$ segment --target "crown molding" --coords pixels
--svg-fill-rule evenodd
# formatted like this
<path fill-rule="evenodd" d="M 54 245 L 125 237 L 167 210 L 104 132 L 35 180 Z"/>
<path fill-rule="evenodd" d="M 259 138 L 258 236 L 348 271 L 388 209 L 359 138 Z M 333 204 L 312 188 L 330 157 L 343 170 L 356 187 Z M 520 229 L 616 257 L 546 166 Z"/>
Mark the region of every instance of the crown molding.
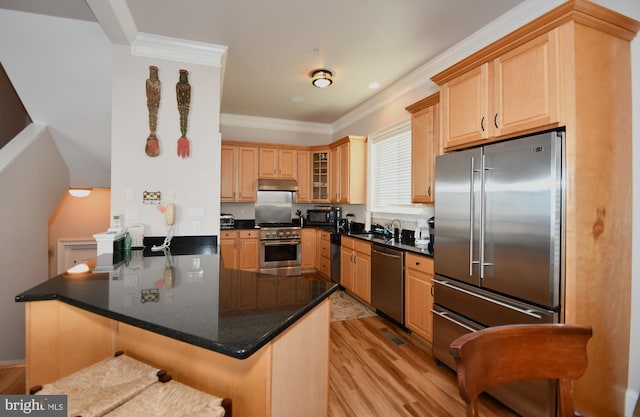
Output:
<path fill-rule="evenodd" d="M 282 119 L 270 118 L 251 116 L 221 113 L 220 118 L 220 124 L 224 126 L 284 131 L 306 133 L 331 135 L 333 131 L 330 124 L 316 123 Z"/>
<path fill-rule="evenodd" d="M 383 108 L 403 95 L 415 90 L 424 89 L 425 97 L 439 90 L 438 86 L 431 81 L 431 77 L 512 32 L 522 26 L 565 2 L 565 0 L 528 0 L 512 9 L 448 49 L 362 104 L 333 123 L 331 128 L 334 132 L 344 129 L 362 119 L 368 115 Z"/>
<path fill-rule="evenodd" d="M 175 38 L 145 33 L 138 33 L 134 41 L 131 46 L 131 51 L 132 55 L 169 60 L 174 61 L 212 66 L 222 68 L 226 56 L 227 46 L 191 41 Z"/>
<path fill-rule="evenodd" d="M 87 4 L 91 10 L 105 33 L 109 38 L 113 44 L 129 46 L 134 41 L 138 31 L 131 13 L 125 0 L 112 0 L 108 1 L 100 0 L 86 0 Z"/>

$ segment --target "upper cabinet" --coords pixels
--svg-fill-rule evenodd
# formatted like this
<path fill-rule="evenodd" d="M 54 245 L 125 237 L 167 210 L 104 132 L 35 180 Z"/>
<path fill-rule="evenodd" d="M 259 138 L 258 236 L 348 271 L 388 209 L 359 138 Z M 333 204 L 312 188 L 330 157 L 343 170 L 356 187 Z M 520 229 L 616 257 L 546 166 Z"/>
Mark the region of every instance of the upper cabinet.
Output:
<path fill-rule="evenodd" d="M 330 144 L 330 201 L 335 203 L 362 204 L 366 204 L 366 144 L 367 138 L 359 136 L 347 136 Z"/>
<path fill-rule="evenodd" d="M 267 147 L 259 147 L 259 178 L 270 178 L 295 179 L 297 173 L 296 168 L 297 164 L 296 153 L 296 149 L 291 149 Z"/>
<path fill-rule="evenodd" d="M 500 139 L 512 134 L 548 126 L 550 127 L 558 123 L 559 89 L 558 30 L 554 29 L 530 41 L 491 60 L 463 73 L 441 85 L 442 115 L 442 138 L 445 151 Z"/>
<path fill-rule="evenodd" d="M 442 109 L 442 137 L 444 148 L 449 149 L 485 140 L 490 136 L 486 118 L 489 113 L 489 64 L 484 64 L 448 82 L 441 87 Z"/>
<path fill-rule="evenodd" d="M 224 202 L 255 202 L 257 194 L 256 189 L 258 174 L 258 148 L 249 146 L 240 146 L 227 144 L 223 144 L 221 148 L 221 171 L 220 200 Z"/>
<path fill-rule="evenodd" d="M 307 203 L 311 202 L 311 177 L 312 171 L 311 164 L 311 151 L 299 150 L 296 152 L 297 156 L 297 178 L 298 190 L 296 193 L 296 203 Z"/>
<path fill-rule="evenodd" d="M 435 168 L 435 157 L 443 152 L 439 138 L 439 92 L 407 107 L 406 110 L 411 113 L 412 121 L 411 125 L 412 133 L 412 203 L 433 203 Z"/>
<path fill-rule="evenodd" d="M 329 149 L 324 150 L 316 150 L 311 153 L 312 163 L 312 202 L 329 202 Z"/>

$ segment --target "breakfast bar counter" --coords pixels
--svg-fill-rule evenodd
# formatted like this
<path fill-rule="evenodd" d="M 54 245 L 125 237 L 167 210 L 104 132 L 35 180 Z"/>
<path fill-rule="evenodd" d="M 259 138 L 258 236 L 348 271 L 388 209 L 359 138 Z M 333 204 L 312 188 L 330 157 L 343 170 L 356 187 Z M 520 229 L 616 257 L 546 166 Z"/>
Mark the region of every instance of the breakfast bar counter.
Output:
<path fill-rule="evenodd" d="M 112 355 L 120 350 L 131 356 L 168 371 L 177 380 L 193 387 L 233 401 L 234 415 L 249 416 L 327 416 L 329 335 L 329 295 L 338 288 L 334 283 L 300 276 L 280 276 L 226 269 L 215 248 L 207 251 L 173 254 L 169 252 L 133 251 L 118 265 L 102 265 L 99 257 L 87 263 L 90 271 L 74 274 L 64 273 L 16 296 L 16 301 L 26 303 L 27 388 L 48 383 Z"/>

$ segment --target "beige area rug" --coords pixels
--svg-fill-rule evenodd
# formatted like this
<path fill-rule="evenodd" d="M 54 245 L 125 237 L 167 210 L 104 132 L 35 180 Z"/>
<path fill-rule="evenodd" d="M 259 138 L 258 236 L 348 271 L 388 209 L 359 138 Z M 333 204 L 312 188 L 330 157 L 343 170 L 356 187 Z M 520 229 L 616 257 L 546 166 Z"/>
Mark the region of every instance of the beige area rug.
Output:
<path fill-rule="evenodd" d="M 373 310 L 363 304 L 347 294 L 343 291 L 337 291 L 330 295 L 331 305 L 331 322 L 362 318 L 366 317 L 375 316 L 376 314 Z"/>

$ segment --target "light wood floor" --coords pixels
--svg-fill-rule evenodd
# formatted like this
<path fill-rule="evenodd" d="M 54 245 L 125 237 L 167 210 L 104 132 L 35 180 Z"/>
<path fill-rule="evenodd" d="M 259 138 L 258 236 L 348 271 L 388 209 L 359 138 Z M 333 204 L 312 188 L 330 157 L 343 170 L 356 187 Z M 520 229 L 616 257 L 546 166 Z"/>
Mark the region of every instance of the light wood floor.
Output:
<path fill-rule="evenodd" d="M 465 409 L 459 396 L 454 373 L 445 367 L 437 365 L 423 345 L 407 334 L 395 328 L 379 317 L 366 318 L 331 323 L 329 417 L 351 417 L 356 416 L 379 417 L 454 417 L 465 416 Z M 479 412 L 482 417 L 515 416 L 514 414 L 487 396 L 480 405 Z M 391 341 L 383 332 L 390 332 L 406 343 L 399 345 Z"/>
<path fill-rule="evenodd" d="M 0 366 L 0 394 L 25 394 L 25 370 L 24 365 L 17 365 L 13 366 Z"/>
<path fill-rule="evenodd" d="M 331 323 L 331 337 L 329 417 L 351 417 L 356 416 L 379 417 L 459 417 L 465 414 L 463 404 L 459 397 L 453 372 L 436 364 L 424 346 L 413 338 L 376 316 L 368 318 Z M 0 394 L 25 394 L 24 366 L 0 367 Z M 481 404 L 479 412 L 484 417 L 511 417 L 516 416 L 488 397 Z M 399 346 L 382 333 L 388 331 L 406 343 Z"/>

